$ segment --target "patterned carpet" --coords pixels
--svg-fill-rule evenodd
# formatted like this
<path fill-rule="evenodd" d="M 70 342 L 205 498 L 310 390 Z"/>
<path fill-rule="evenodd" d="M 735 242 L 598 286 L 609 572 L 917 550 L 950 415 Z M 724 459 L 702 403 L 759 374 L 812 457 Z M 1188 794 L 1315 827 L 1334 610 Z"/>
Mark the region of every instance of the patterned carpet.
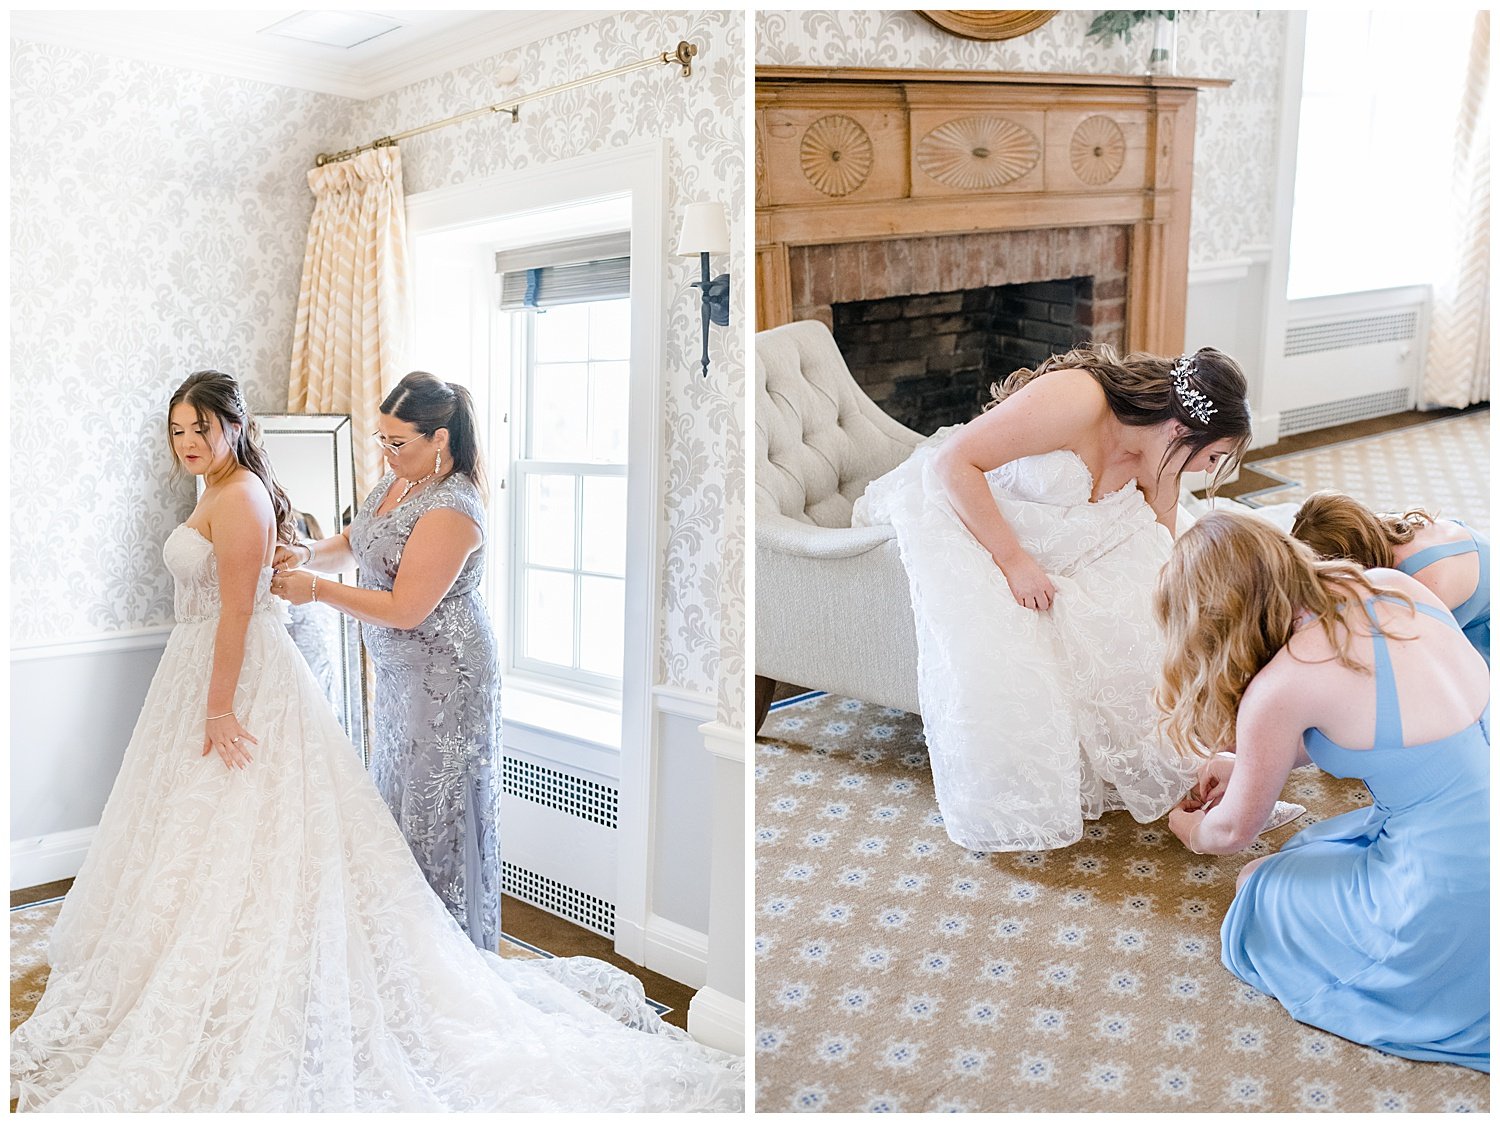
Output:
<path fill-rule="evenodd" d="M 756 1102 L 758 1111 L 1487 1111 L 1487 1076 L 1460 1067 L 1395 1059 L 1295 1022 L 1273 1001 L 1236 980 L 1219 963 L 1218 929 L 1244 862 L 1273 850 L 1304 825 L 1367 802 L 1364 786 L 1306 768 L 1293 773 L 1283 797 L 1308 806 L 1308 815 L 1263 837 L 1250 851 L 1227 857 L 1198 857 L 1180 847 L 1163 824 L 1139 825 L 1125 813 L 1108 813 L 1073 847 L 1055 851 L 991 855 L 967 852 L 950 843 L 940 826 L 918 717 L 848 699 L 821 695 L 779 706 L 767 720 L 756 756 Z"/>
<path fill-rule="evenodd" d="M 1460 518 L 1485 535 L 1489 535 L 1489 410 L 1478 412 L 1252 463 L 1253 470 L 1286 482 L 1239 497 L 1241 501 L 1258 507 L 1284 503 L 1298 503 L 1311 492 L 1326 487 L 1341 489 L 1380 511 L 1400 509 L 1410 505 L 1426 506 L 1437 514 Z"/>
<path fill-rule="evenodd" d="M 1262 837 L 1250 851 L 1229 857 L 1197 857 L 1180 848 L 1162 823 L 1141 826 L 1124 813 L 1107 814 L 1074 846 L 1059 851 L 996 855 L 970 854 L 949 843 L 937 817 L 920 718 L 848 699 L 820 695 L 779 705 L 758 738 L 756 768 L 756 1101 L 758 1111 L 1080 1110 L 1417 1112 L 1489 1110 L 1488 1077 L 1461 1067 L 1395 1059 L 1295 1022 L 1274 1001 L 1235 980 L 1220 964 L 1218 930 L 1243 863 L 1282 844 L 1304 825 L 1357 806 L 1368 798 L 1362 785 L 1305 769 L 1293 773 L 1283 797 L 1307 805 L 1309 815 Z M 1287 525 L 1299 499 L 1321 487 L 1338 487 L 1379 509 L 1419 503 L 1489 532 L 1488 411 L 1256 462 L 1252 467 L 1287 482 L 1249 497 Z"/>

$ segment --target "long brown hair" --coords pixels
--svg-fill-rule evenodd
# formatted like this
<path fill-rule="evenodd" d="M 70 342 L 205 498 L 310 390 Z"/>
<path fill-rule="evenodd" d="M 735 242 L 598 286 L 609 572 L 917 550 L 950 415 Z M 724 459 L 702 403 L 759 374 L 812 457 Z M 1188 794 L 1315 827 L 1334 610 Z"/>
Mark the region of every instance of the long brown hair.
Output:
<path fill-rule="evenodd" d="M 1368 669 L 1349 653 L 1354 633 L 1345 611 L 1349 596 L 1386 593 L 1412 604 L 1406 595 L 1374 585 L 1359 566 L 1345 560 L 1319 560 L 1311 549 L 1257 515 L 1215 510 L 1181 533 L 1157 581 L 1153 604 L 1157 622 L 1165 629 L 1167 654 L 1154 696 L 1167 740 L 1184 756 L 1206 755 L 1233 744 L 1238 705 L 1251 679 L 1287 644 L 1300 617 L 1310 615 L 1324 631 L 1340 664 L 1361 671 Z"/>
<path fill-rule="evenodd" d="M 1293 536 L 1306 544 L 1319 556 L 1327 558 L 1346 558 L 1366 567 L 1392 567 L 1396 564 L 1393 547 L 1409 543 L 1422 528 L 1436 523 L 1436 516 L 1421 508 L 1411 508 L 1399 514 L 1391 513 L 1378 514 L 1352 497 L 1331 488 L 1312 493 L 1303 503 L 1295 515 L 1291 530 Z"/>
<path fill-rule="evenodd" d="M 191 374 L 171 396 L 168 409 L 168 434 L 170 442 L 171 429 L 170 414 L 175 407 L 185 402 L 195 409 L 199 422 L 205 424 L 210 413 L 217 417 L 237 463 L 256 475 L 264 485 L 272 502 L 278 541 L 288 544 L 296 540 L 293 510 L 287 495 L 276 480 L 268 458 L 261 443 L 260 427 L 248 410 L 236 380 L 229 375 L 215 370 L 203 370 Z"/>
<path fill-rule="evenodd" d="M 1188 459 L 1207 446 L 1226 438 L 1235 442 L 1234 450 L 1221 461 L 1208 489 L 1214 492 L 1220 480 L 1237 466 L 1249 442 L 1251 431 L 1246 379 L 1240 366 L 1229 356 L 1211 347 L 1200 348 L 1189 357 L 1193 368 L 1187 384 L 1214 404 L 1207 422 L 1190 412 L 1175 390 L 1173 377 L 1175 360 L 1143 352 L 1132 352 L 1121 358 L 1108 343 L 1089 343 L 1059 355 L 1054 355 L 1036 367 L 1019 369 L 991 388 L 992 399 L 984 409 L 993 407 L 1038 377 L 1060 369 L 1085 369 L 1102 388 L 1112 414 L 1124 425 L 1144 427 L 1177 420 L 1188 430 L 1169 444 L 1158 473 L 1179 449 L 1188 448 Z"/>

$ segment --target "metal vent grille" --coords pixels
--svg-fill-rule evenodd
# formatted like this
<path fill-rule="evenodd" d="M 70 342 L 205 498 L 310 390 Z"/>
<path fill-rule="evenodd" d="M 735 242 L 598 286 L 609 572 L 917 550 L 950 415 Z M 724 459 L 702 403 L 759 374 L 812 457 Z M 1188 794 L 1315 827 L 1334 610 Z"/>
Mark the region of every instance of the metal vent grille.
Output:
<path fill-rule="evenodd" d="M 1277 439 L 1309 431 L 1398 412 L 1410 408 L 1411 389 L 1403 388 L 1384 392 L 1350 398 L 1281 412 Z"/>
<path fill-rule="evenodd" d="M 1324 323 L 1288 327 L 1285 337 L 1284 356 L 1289 357 L 1366 345 L 1410 340 L 1415 337 L 1418 324 L 1418 310 L 1410 309 L 1395 313 L 1358 317 Z"/>
<path fill-rule="evenodd" d="M 615 906 L 611 903 L 509 862 L 502 862 L 502 888 L 504 893 L 571 921 L 606 937 L 613 937 L 615 928 Z"/>
<path fill-rule="evenodd" d="M 502 789 L 504 793 L 614 829 L 618 829 L 619 795 L 618 790 L 597 782 L 528 761 L 507 756 L 503 758 Z"/>

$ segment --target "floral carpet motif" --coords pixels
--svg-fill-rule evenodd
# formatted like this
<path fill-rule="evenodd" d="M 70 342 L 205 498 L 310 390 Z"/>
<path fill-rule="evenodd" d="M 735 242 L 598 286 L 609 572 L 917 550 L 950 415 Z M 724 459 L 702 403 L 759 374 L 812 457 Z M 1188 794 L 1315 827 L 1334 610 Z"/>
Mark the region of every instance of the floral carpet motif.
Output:
<path fill-rule="evenodd" d="M 1439 515 L 1459 518 L 1488 537 L 1489 531 L 1489 410 L 1399 429 L 1376 436 L 1347 441 L 1249 464 L 1255 471 L 1287 482 L 1239 497 L 1251 506 L 1301 502 L 1308 494 L 1321 488 L 1335 488 L 1356 497 L 1377 511 L 1398 510 L 1412 505 L 1423 506 Z"/>
<path fill-rule="evenodd" d="M 1488 1076 L 1464 1068 L 1393 1058 L 1291 1020 L 1279 1004 L 1237 980 L 1220 964 L 1218 931 L 1243 863 L 1277 849 L 1303 826 L 1368 803 L 1364 786 L 1306 768 L 1293 772 L 1282 797 L 1307 806 L 1308 815 L 1263 836 L 1250 851 L 1226 857 L 1192 855 L 1159 823 L 1139 824 L 1122 811 L 1104 815 L 1075 846 L 1053 851 L 994 854 L 969 853 L 950 842 L 941 827 L 918 717 L 849 699 L 819 694 L 782 705 L 767 719 L 756 753 L 755 1047 L 759 1111 L 1487 1111 Z"/>

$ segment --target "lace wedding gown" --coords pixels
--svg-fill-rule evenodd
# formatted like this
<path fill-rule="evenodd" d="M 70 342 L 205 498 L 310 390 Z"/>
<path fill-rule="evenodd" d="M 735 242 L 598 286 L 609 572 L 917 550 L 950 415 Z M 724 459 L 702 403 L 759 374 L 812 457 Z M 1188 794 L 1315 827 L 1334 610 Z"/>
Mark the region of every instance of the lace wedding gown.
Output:
<path fill-rule="evenodd" d="M 49 985 L 33 1016 L 11 1035 L 12 1092 L 22 1110 L 149 1111 L 739 1110 L 743 1103 L 743 1062 L 698 1044 L 651 1012 L 637 980 L 596 960 L 512 961 L 475 949 L 433 893 L 282 623 L 282 604 L 269 595 L 269 568 L 261 575 L 234 709 L 257 739 L 248 769 L 230 772 L 216 755 L 202 756 L 203 718 L 219 605 L 216 561 L 208 540 L 184 525 L 170 535 L 163 552 L 176 581 L 176 620 L 90 851 L 51 935 Z"/>
<path fill-rule="evenodd" d="M 988 474 L 989 486 L 1004 517 L 1058 589 L 1051 611 L 1039 612 L 1017 605 L 999 567 L 958 518 L 931 466 L 935 451 L 954 430 L 936 434 L 893 471 L 871 483 L 854 508 L 856 525 L 892 524 L 909 577 L 918 641 L 918 693 L 936 793 L 947 832 L 955 843 L 979 852 L 1065 847 L 1082 837 L 1083 823 L 1107 810 L 1126 809 L 1141 823 L 1164 816 L 1194 783 L 1194 769 L 1157 737 L 1152 691 L 1163 660 L 1163 642 L 1151 610 L 1152 591 L 1173 542 L 1133 482 L 1091 503 L 1092 477 L 1080 457 L 1065 449 L 1013 461 Z"/>

